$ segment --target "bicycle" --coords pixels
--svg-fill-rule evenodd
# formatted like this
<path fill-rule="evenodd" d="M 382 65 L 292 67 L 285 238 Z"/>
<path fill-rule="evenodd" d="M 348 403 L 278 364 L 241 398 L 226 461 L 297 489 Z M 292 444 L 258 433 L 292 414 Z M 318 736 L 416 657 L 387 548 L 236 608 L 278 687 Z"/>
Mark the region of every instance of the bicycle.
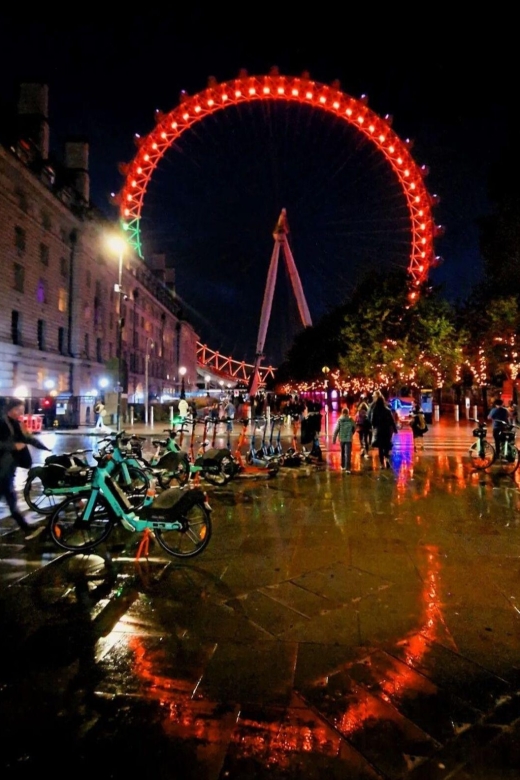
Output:
<path fill-rule="evenodd" d="M 507 474 L 511 475 L 516 472 L 520 463 L 520 451 L 515 443 L 517 426 L 515 424 L 498 420 L 503 426 L 499 433 L 499 438 L 500 448 L 498 453 L 496 453 L 495 462 L 500 465 L 501 470 Z"/>
<path fill-rule="evenodd" d="M 53 542 L 59 547 L 70 552 L 84 552 L 93 550 L 108 539 L 115 526 L 120 523 L 127 531 L 152 533 L 159 544 L 166 552 L 175 557 L 188 558 L 199 554 L 205 549 L 211 538 L 211 508 L 204 490 L 194 487 L 171 488 L 155 495 L 155 479 L 147 491 L 144 504 L 136 510 L 125 493 L 121 489 L 114 478 L 117 465 L 112 457 L 112 453 L 105 452 L 94 456 L 98 463 L 94 468 L 90 489 L 80 494 L 68 496 L 54 511 L 49 520 L 48 528 Z"/>
<path fill-rule="evenodd" d="M 31 509 L 41 515 L 50 515 L 67 496 L 81 493 L 88 489 L 93 476 L 93 467 L 75 456 L 93 451 L 91 450 L 77 450 L 72 453 L 47 458 L 42 466 L 30 468 L 24 488 L 24 499 Z M 150 483 L 150 477 L 139 461 L 129 453 L 123 452 L 122 445 L 126 446 L 131 439 L 123 439 L 123 431 L 114 438 L 106 437 L 99 441 L 99 445 L 112 448 L 111 455 L 115 467 L 115 476 L 121 488 L 133 497 L 134 506 L 138 508 L 143 502 Z"/>
<path fill-rule="evenodd" d="M 477 441 L 473 442 L 469 449 L 469 454 L 473 467 L 477 470 L 484 470 L 490 467 L 495 460 L 496 454 L 495 449 L 487 439 L 487 427 L 486 423 L 474 418 L 470 418 L 471 421 L 477 423 L 477 427 L 473 429 L 473 436 L 477 438 Z"/>
<path fill-rule="evenodd" d="M 155 476 L 161 489 L 166 489 L 173 486 L 173 481 L 181 485 L 186 484 L 190 477 L 190 467 L 189 458 L 175 439 L 177 433 L 175 429 L 165 429 L 164 432 L 168 433 L 168 438 L 163 440 L 153 439 L 152 444 L 157 450 L 150 459 L 143 457 L 142 446 L 147 437 L 141 437 L 133 434 L 127 446 L 132 455 L 145 471 L 148 471 Z M 181 427 L 181 436 L 186 429 Z"/>

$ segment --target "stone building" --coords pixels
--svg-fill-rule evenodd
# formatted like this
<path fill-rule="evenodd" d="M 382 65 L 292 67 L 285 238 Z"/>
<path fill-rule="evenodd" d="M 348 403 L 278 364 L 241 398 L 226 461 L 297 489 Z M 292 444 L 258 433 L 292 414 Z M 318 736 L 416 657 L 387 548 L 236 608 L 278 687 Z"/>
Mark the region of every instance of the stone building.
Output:
<path fill-rule="evenodd" d="M 165 268 L 165 258 L 158 255 L 145 264 L 127 244 L 122 252 L 109 249 L 109 237 L 120 233 L 118 225 L 108 219 L 90 202 L 89 147 L 83 138 L 66 141 L 62 163 L 49 158 L 48 89 L 44 84 L 21 84 L 17 116 L 9 127 L 0 127 L 0 396 L 24 395 L 30 407 L 40 398 L 53 394 L 63 407 L 74 399 L 76 422 L 89 422 L 96 395 L 104 394 L 108 408 L 119 388 L 122 392 L 122 410 L 124 416 L 127 403 L 143 403 L 147 387 L 151 398 L 178 397 L 183 372 L 188 392 L 197 374 L 197 334 L 184 316 L 173 289 L 173 270 Z"/>

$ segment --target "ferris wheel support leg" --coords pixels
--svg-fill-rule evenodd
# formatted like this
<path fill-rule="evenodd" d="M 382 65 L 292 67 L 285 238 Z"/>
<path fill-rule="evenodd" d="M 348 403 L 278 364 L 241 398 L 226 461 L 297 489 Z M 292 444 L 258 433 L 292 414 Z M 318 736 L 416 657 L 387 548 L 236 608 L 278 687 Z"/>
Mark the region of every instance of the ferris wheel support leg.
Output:
<path fill-rule="evenodd" d="M 278 241 L 275 241 L 270 263 L 262 307 L 260 323 L 256 349 L 257 358 L 263 354 L 268 325 L 271 313 L 273 299 L 277 273 L 280 245 Z"/>
<path fill-rule="evenodd" d="M 312 326 L 312 322 L 310 314 L 303 290 L 299 274 L 291 251 L 287 239 L 283 239 L 282 245 L 285 261 L 298 307 L 301 320 L 304 326 L 308 327 Z"/>

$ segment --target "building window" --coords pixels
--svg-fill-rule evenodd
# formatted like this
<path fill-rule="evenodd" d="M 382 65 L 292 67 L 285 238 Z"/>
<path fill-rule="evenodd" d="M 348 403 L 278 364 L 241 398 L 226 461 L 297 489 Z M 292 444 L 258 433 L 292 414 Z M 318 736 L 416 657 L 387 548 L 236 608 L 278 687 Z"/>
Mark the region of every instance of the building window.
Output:
<path fill-rule="evenodd" d="M 49 265 L 49 248 L 46 244 L 40 243 L 40 259 L 41 263 L 47 266 Z"/>
<path fill-rule="evenodd" d="M 16 291 L 23 293 L 24 291 L 24 282 L 25 270 L 23 266 L 17 263 L 14 263 L 13 266 L 14 277 L 13 286 Z"/>
<path fill-rule="evenodd" d="M 26 195 L 22 190 L 17 190 L 16 194 L 18 201 L 19 208 L 24 212 L 28 214 L 29 207 L 28 200 Z"/>
<path fill-rule="evenodd" d="M 66 312 L 67 310 L 68 294 L 65 288 L 59 288 L 58 293 L 58 310 L 61 312 Z"/>
<path fill-rule="evenodd" d="M 86 332 L 84 339 L 84 349 L 85 355 L 88 359 L 89 358 L 90 348 L 89 338 L 89 334 L 87 333 Z"/>
<path fill-rule="evenodd" d="M 45 348 L 45 322 L 41 319 L 39 319 L 37 325 L 37 337 L 38 349 L 43 351 Z"/>
<path fill-rule="evenodd" d="M 36 297 L 38 303 L 43 304 L 47 302 L 46 291 L 46 285 L 45 280 L 39 279 L 37 287 L 37 293 Z"/>
<path fill-rule="evenodd" d="M 12 310 L 11 319 L 11 331 L 12 343 L 16 345 L 21 344 L 21 317 L 20 312 L 16 310 Z"/>
<path fill-rule="evenodd" d="M 14 240 L 15 246 L 19 253 L 24 253 L 26 250 L 26 231 L 19 226 L 15 226 L 15 233 Z"/>
<path fill-rule="evenodd" d="M 60 261 L 60 273 L 63 277 L 67 277 L 68 275 L 68 263 L 67 258 L 61 256 Z"/>
<path fill-rule="evenodd" d="M 50 231 L 52 227 L 51 219 L 49 213 L 42 209 L 41 214 L 41 219 L 42 225 L 44 229 Z"/>
<path fill-rule="evenodd" d="M 96 359 L 99 363 L 103 362 L 102 351 L 102 339 L 97 337 L 96 342 Z"/>
<path fill-rule="evenodd" d="M 65 328 L 63 327 L 59 327 L 58 330 L 58 350 L 60 354 L 64 354 L 65 352 Z"/>

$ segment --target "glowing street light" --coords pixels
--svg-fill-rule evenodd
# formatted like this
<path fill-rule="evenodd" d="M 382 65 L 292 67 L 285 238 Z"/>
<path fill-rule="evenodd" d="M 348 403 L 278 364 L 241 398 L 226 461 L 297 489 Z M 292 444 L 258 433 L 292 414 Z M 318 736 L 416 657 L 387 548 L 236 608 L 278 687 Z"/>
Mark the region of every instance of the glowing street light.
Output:
<path fill-rule="evenodd" d="M 187 371 L 186 367 L 182 366 L 179 369 L 179 373 L 181 377 L 181 382 L 180 397 L 181 399 L 185 399 L 185 375 Z"/>
<path fill-rule="evenodd" d="M 107 240 L 107 245 L 110 250 L 118 256 L 118 283 L 113 287 L 119 296 L 118 340 L 118 373 L 117 396 L 117 431 L 120 431 L 121 405 L 122 381 L 122 336 L 124 323 L 122 313 L 123 296 L 122 285 L 122 279 L 123 259 L 127 246 L 125 239 L 119 235 L 112 235 Z"/>
<path fill-rule="evenodd" d="M 204 378 L 205 384 L 205 388 L 206 392 L 208 390 L 208 386 L 211 378 L 210 375 L 206 374 Z"/>

